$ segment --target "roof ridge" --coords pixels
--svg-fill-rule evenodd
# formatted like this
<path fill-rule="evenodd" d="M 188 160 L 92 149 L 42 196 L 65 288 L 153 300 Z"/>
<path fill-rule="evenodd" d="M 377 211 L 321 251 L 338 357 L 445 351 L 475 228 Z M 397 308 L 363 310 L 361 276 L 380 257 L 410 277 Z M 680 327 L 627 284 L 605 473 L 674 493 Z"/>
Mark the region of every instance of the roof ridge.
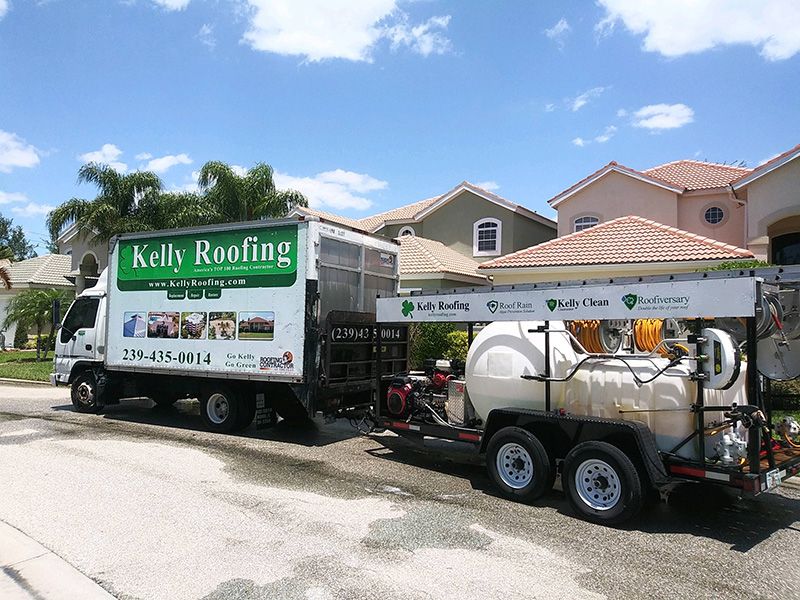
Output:
<path fill-rule="evenodd" d="M 428 247 L 426 243 L 421 240 L 423 240 L 438 243 L 443 246 L 445 245 L 438 242 L 429 238 L 417 238 L 418 245 L 421 249 L 432 261 L 440 269 L 444 269 L 445 265 Z M 418 236 L 411 236 L 412 238 L 416 238 Z"/>
<path fill-rule="evenodd" d="M 358 220 L 365 221 L 374 219 L 379 218 L 383 215 L 399 210 L 399 209 L 408 208 L 416 204 L 419 204 L 425 202 L 432 202 L 440 198 L 444 194 L 427 198 L 423 199 L 413 202 L 392 208 L 372 215 L 366 216 Z"/>
<path fill-rule="evenodd" d="M 798 144 L 793 147 L 767 161 L 762 164 L 755 167 L 748 173 L 744 174 L 731 182 L 730 185 L 738 182 L 757 172 L 768 170 L 769 166 L 782 160 L 800 149 L 800 144 Z"/>
<path fill-rule="evenodd" d="M 730 169 L 751 171 L 752 169 L 748 167 L 743 167 L 732 165 L 728 165 L 723 163 L 719 163 L 694 159 L 677 159 L 677 160 L 666 162 L 646 169 L 642 171 L 643 173 L 676 164 L 683 163 L 692 163 L 700 165 L 709 166 L 721 167 Z"/>

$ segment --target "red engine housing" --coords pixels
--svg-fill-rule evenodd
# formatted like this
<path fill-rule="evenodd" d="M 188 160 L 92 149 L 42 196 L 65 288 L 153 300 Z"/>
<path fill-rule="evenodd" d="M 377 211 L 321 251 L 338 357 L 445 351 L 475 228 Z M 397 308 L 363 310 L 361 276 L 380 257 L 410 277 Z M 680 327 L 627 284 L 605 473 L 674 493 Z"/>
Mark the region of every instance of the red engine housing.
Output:
<path fill-rule="evenodd" d="M 396 377 L 392 382 L 387 392 L 387 398 L 386 403 L 389 414 L 395 417 L 404 417 L 411 412 L 413 405 L 413 396 L 415 389 L 415 383 L 411 378 L 405 377 Z"/>

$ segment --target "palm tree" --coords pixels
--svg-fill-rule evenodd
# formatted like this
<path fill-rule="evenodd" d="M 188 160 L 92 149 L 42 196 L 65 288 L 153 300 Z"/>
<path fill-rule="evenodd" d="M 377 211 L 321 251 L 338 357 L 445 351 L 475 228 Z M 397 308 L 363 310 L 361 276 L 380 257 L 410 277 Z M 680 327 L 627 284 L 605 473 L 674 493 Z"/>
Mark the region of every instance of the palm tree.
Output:
<path fill-rule="evenodd" d="M 87 163 L 80 168 L 78 174 L 78 182 L 95 184 L 99 192 L 94 201 L 76 198 L 71 199 L 55 209 L 48 215 L 47 224 L 52 237 L 57 237 L 64 226 L 74 222 L 78 224 L 79 231 L 94 242 L 105 242 L 118 233 L 141 230 L 152 229 L 151 224 L 143 221 L 138 210 L 139 202 L 151 195 L 157 195 L 162 188 L 162 182 L 155 173 L 143 171 L 124 174 L 118 172 L 110 166 L 96 163 Z"/>
<path fill-rule="evenodd" d="M 7 265 L 2 265 L 0 268 L 0 283 L 7 289 L 11 289 L 12 286 L 10 276 Z M 0 257 L 0 260 L 2 260 L 2 257 Z"/>
<path fill-rule="evenodd" d="M 259 163 L 242 175 L 237 174 L 229 165 L 218 161 L 209 161 L 200 170 L 198 183 L 215 215 L 214 222 L 229 222 L 246 221 L 265 218 L 277 218 L 285 216 L 295 206 L 307 206 L 307 199 L 300 193 L 293 190 L 276 190 L 273 169 L 267 164 Z"/>
<path fill-rule="evenodd" d="M 46 324 L 51 322 L 52 316 L 53 303 L 57 300 L 63 305 L 67 305 L 72 300 L 72 293 L 66 290 L 48 289 L 33 289 L 20 292 L 9 302 L 7 309 L 7 315 L 3 324 L 3 329 L 7 328 L 13 323 L 17 323 L 17 327 L 27 328 L 34 324 L 37 330 L 37 361 L 46 360 L 51 345 L 55 334 L 55 328 L 51 327 L 46 344 L 44 344 L 44 355 L 41 354 L 42 345 L 42 334 Z"/>

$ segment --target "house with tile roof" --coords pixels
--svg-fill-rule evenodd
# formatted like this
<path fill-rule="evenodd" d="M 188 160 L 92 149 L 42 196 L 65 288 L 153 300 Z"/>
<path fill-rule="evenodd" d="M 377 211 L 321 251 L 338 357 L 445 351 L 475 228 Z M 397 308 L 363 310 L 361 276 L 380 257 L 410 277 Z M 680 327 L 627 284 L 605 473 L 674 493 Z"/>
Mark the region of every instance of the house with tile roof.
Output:
<path fill-rule="evenodd" d="M 443 287 L 460 287 L 485 283 L 487 279 L 476 270 L 479 264 L 496 257 L 554 238 L 557 227 L 555 221 L 471 183 L 465 181 L 442 194 L 360 219 L 353 219 L 310 208 L 297 208 L 290 214 L 312 216 L 377 235 L 401 239 L 401 288 L 412 289 Z M 406 237 L 416 237 L 417 241 L 407 241 Z"/>
<path fill-rule="evenodd" d="M 737 247 L 749 249 L 756 258 L 782 264 L 800 263 L 800 159 L 800 144 L 755 169 L 693 160 L 679 160 L 642 170 L 636 170 L 613 161 L 554 196 L 548 202 L 558 213 L 558 235 L 562 236 L 590 228 L 604 222 L 631 214 Z"/>
<path fill-rule="evenodd" d="M 492 276 L 494 285 L 562 280 L 576 280 L 606 277 L 638 276 L 682 272 L 692 272 L 719 265 L 726 261 L 752 259 L 754 255 L 748 250 L 637 216 L 624 216 L 515 252 L 481 264 L 478 270 Z"/>
<path fill-rule="evenodd" d="M 7 306 L 15 295 L 25 290 L 36 289 L 62 289 L 71 290 L 75 287 L 66 277 L 70 270 L 72 259 L 68 256 L 53 254 L 49 254 L 9 264 L 5 268 L 9 276 L 11 288 L 0 285 L 0 328 L 5 319 Z M 10 345 L 14 338 L 16 330 L 16 322 L 4 331 L 6 345 Z"/>

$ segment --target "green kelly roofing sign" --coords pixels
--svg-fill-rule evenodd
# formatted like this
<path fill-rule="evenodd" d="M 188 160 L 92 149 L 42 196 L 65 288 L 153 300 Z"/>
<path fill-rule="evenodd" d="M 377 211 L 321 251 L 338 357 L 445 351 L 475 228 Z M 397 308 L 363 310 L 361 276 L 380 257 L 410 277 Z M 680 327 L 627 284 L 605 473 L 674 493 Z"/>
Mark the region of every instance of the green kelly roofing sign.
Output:
<path fill-rule="evenodd" d="M 293 285 L 297 276 L 297 256 L 298 232 L 297 225 L 239 230 L 214 231 L 173 236 L 121 240 L 118 245 L 117 286 L 122 291 L 144 290 L 161 291 L 173 289 L 210 289 L 264 287 L 287 287 Z"/>

